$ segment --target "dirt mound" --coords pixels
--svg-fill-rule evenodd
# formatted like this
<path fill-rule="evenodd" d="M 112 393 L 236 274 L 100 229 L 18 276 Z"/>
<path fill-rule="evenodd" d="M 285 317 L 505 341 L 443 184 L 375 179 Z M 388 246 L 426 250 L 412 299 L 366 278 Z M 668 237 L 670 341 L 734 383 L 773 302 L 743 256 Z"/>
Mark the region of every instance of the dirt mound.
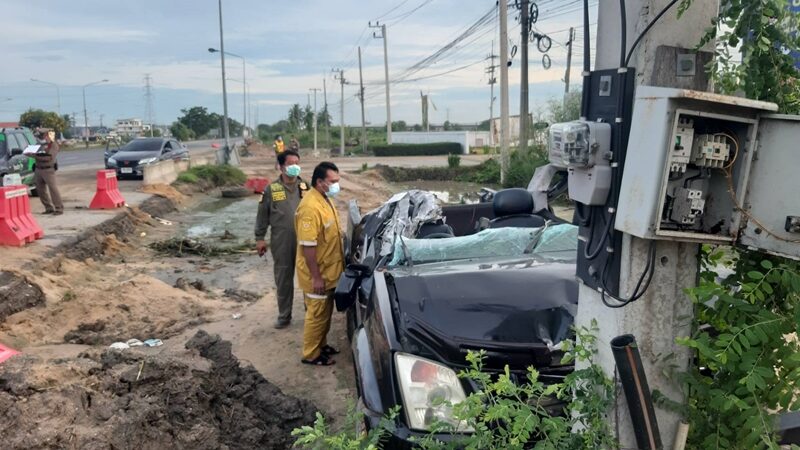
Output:
<path fill-rule="evenodd" d="M 144 185 L 140 190 L 142 192 L 151 194 L 171 200 L 174 204 L 180 204 L 185 200 L 186 196 L 182 193 L 172 186 L 165 184 Z"/>
<path fill-rule="evenodd" d="M 77 358 L 45 361 L 30 357 L 15 357 L 0 366 L 0 433 L 3 437 L 3 447 L 13 449 L 100 448 L 137 449 L 189 448 L 196 449 L 287 449 L 292 443 L 291 430 L 314 421 L 315 407 L 309 402 L 285 395 L 250 366 L 242 367 L 232 354 L 230 343 L 200 330 L 186 345 L 186 349 L 172 354 L 149 349 L 84 353 Z"/>
<path fill-rule="evenodd" d="M 155 196 L 141 203 L 140 208 L 130 208 L 126 212 L 87 230 L 73 239 L 67 239 L 51 251 L 51 256 L 61 254 L 71 259 L 82 261 L 90 258 L 95 259 L 101 259 L 110 248 L 114 254 L 119 248 L 119 240 L 125 241 L 125 237 L 134 233 L 137 227 L 150 221 L 152 216 L 160 217 L 176 209 L 175 203 L 167 198 Z M 113 235 L 113 240 L 109 242 L 109 237 Z"/>
<path fill-rule="evenodd" d="M 211 298 L 204 292 L 193 290 L 188 292 L 171 286 L 151 276 L 143 274 L 131 276 L 124 266 L 76 261 L 64 257 L 57 266 L 57 273 L 44 272 L 30 277 L 45 293 L 47 302 L 40 307 L 30 308 L 7 317 L 0 325 L 0 341 L 19 348 L 47 344 L 70 343 L 107 346 L 116 341 L 126 341 L 133 338 L 144 340 L 152 338 L 164 339 L 178 334 L 189 327 L 206 323 L 214 315 L 227 316 L 226 311 L 234 306 L 229 300 Z"/>
<path fill-rule="evenodd" d="M 40 287 L 29 282 L 25 277 L 6 271 L 0 271 L 0 323 L 8 316 L 17 312 L 43 304 L 45 300 L 45 295 Z"/>

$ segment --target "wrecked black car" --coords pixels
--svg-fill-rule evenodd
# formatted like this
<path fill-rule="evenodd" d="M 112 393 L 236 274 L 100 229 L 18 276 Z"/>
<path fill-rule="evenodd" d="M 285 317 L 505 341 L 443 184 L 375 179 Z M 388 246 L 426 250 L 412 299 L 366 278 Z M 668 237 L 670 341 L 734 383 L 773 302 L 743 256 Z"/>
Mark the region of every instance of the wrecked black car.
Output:
<path fill-rule="evenodd" d="M 578 229 L 546 211 L 534 214 L 532 196 L 522 188 L 498 191 L 491 202 L 442 206 L 431 192 L 410 191 L 397 194 L 379 208 L 361 217 L 355 202 L 350 205 L 348 230 L 345 242 L 347 266 L 335 293 L 337 310 L 346 312 L 357 382 L 359 408 L 365 413 L 367 427 L 375 427 L 392 406 L 400 405 L 402 410 L 391 436 L 388 448 L 409 448 L 412 436 L 424 436 L 434 422 L 448 422 L 458 429 L 465 429 L 450 416 L 450 409 L 440 403 L 442 399 L 456 404 L 475 389 L 471 382 L 456 376 L 466 365 L 468 351 L 486 350 L 485 371 L 501 372 L 505 365 L 522 381 L 530 365 L 540 371 L 542 382 L 559 382 L 574 369 L 561 363 L 560 343 L 571 337 L 570 328 L 577 310 L 578 287 L 574 277 Z"/>

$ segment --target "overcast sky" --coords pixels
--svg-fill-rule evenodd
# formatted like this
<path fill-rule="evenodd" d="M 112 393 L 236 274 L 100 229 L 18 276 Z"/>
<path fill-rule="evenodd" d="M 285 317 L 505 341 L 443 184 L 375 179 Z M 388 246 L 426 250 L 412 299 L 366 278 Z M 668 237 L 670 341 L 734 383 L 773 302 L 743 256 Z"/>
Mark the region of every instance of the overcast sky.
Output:
<path fill-rule="evenodd" d="M 3 24 L 0 28 L 3 58 L 0 64 L 0 121 L 16 120 L 28 107 L 56 110 L 56 88 L 29 81 L 32 77 L 60 85 L 62 113 L 78 113 L 82 122 L 82 85 L 105 79 L 110 82 L 85 89 L 90 125 L 109 124 L 120 118 L 145 116 L 144 77 L 152 76 L 154 115 L 157 123 L 172 123 L 183 108 L 199 105 L 222 113 L 220 55 L 207 53 L 208 47 L 220 47 L 217 0 L 2 0 Z M 331 68 L 343 68 L 348 84 L 344 86 L 346 123 L 361 123 L 357 97 L 358 72 L 356 45 L 362 45 L 367 121 L 377 124 L 385 121 L 383 42 L 373 38 L 367 22 L 378 19 L 387 24 L 390 79 L 396 79 L 408 68 L 437 51 L 496 7 L 493 0 L 223 0 L 226 50 L 247 58 L 247 78 L 261 123 L 271 123 L 283 118 L 292 103 L 307 104 L 309 88 L 323 88 L 323 77 L 327 80 L 328 102 L 335 119 L 339 117 L 340 86 L 331 74 Z M 436 63 L 410 76 L 424 80 L 391 84 L 392 119 L 420 123 L 420 90 L 429 94 L 437 110 L 431 110 L 432 122 L 441 124 L 447 117 L 456 122 L 477 122 L 488 118 L 490 94 L 486 69 L 493 39 L 498 53 L 496 20 L 491 20 Z M 572 84 L 579 84 L 582 49 L 581 0 L 539 0 L 538 30 L 552 36 L 551 69 L 542 69 L 542 54 L 532 45 L 530 61 L 530 97 L 533 110 L 562 95 L 569 26 L 578 27 L 573 60 Z M 242 60 L 227 57 L 229 114 L 239 121 L 242 117 Z M 520 52 L 516 52 L 510 72 L 511 114 L 518 112 Z M 514 7 L 510 8 L 509 33 L 513 45 L 521 43 Z M 499 110 L 499 99 L 495 104 L 495 115 Z M 322 107 L 322 91 L 317 102 Z"/>

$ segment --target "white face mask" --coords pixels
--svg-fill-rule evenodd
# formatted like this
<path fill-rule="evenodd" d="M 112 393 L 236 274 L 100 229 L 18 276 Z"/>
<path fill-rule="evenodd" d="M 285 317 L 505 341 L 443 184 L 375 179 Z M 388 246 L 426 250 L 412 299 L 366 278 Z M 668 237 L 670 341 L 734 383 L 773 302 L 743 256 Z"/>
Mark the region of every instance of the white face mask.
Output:
<path fill-rule="evenodd" d="M 286 166 L 285 171 L 286 175 L 290 177 L 295 177 L 299 176 L 301 172 L 301 167 L 298 165 L 294 164 L 292 165 Z"/>
<path fill-rule="evenodd" d="M 338 181 L 329 185 L 327 193 L 328 197 L 334 198 L 340 191 L 341 189 Z"/>

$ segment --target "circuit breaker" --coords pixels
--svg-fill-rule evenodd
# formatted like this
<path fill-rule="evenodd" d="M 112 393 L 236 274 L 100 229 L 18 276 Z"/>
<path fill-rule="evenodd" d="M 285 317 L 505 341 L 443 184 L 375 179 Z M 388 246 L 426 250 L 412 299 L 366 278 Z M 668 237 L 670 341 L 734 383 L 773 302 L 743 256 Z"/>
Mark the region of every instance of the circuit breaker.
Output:
<path fill-rule="evenodd" d="M 603 205 L 608 197 L 611 186 L 612 170 L 610 166 L 611 154 L 610 148 L 611 140 L 611 128 L 608 123 L 580 121 L 552 124 L 549 131 L 549 160 L 553 163 L 567 168 L 568 176 L 569 195 L 571 199 L 586 205 Z"/>
<path fill-rule="evenodd" d="M 705 243 L 729 243 L 800 260 L 800 150 L 800 116 L 772 114 L 778 108 L 775 104 L 702 92 L 667 88 L 639 87 L 635 103 L 614 229 L 642 238 Z"/>

